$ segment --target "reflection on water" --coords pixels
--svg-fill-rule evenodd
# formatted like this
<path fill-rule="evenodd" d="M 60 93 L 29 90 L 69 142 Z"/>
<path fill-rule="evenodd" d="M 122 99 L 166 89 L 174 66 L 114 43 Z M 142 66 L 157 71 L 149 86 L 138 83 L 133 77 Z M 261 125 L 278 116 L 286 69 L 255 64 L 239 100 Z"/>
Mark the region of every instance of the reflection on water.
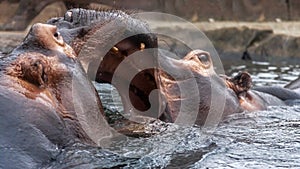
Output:
<path fill-rule="evenodd" d="M 198 127 L 186 127 L 169 124 L 167 130 L 160 134 L 147 138 L 129 138 L 121 140 L 111 140 L 111 146 L 105 150 L 98 148 L 85 147 L 81 145 L 72 149 L 64 150 L 58 158 L 60 162 L 56 161 L 50 166 L 53 168 L 75 167 L 80 168 L 108 168 L 112 167 L 121 168 L 226 168 L 290 168 L 288 167 L 300 168 L 300 105 L 296 105 L 291 107 L 271 107 L 266 111 L 260 111 L 252 113 L 246 112 L 232 115 L 226 118 L 213 133 L 205 133 Z M 300 70 L 299 65 L 286 64 L 282 66 L 268 62 L 253 62 L 244 64 L 238 63 L 224 65 L 227 75 L 235 75 L 238 71 L 242 71 L 246 70 L 252 74 L 253 81 L 255 86 L 270 85 L 275 85 L 284 86 L 290 81 L 295 79 L 299 76 Z M 112 110 L 122 111 L 121 99 L 114 99 L 118 95 L 116 89 L 106 84 L 95 84 L 105 107 Z M 76 159 L 76 164 L 72 163 L 72 159 Z"/>

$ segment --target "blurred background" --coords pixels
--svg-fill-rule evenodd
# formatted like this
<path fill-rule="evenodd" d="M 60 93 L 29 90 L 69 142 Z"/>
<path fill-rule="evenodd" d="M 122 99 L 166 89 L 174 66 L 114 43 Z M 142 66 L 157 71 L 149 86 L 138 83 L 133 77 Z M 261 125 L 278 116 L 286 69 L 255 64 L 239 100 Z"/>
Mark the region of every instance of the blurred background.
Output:
<path fill-rule="evenodd" d="M 77 7 L 88 8 L 113 8 L 137 10 L 150 11 L 155 11 L 169 13 L 184 18 L 193 22 L 213 20 L 218 21 L 247 21 L 256 22 L 281 20 L 286 21 L 299 20 L 300 16 L 300 2 L 297 0 L 275 0 L 271 1 L 265 0 L 155 0 L 149 1 L 127 0 L 88 0 L 84 1 L 80 0 L 45 0 L 41 1 L 35 0 L 1 0 L 0 10 L 1 18 L 1 23 L 4 23 L 16 15 L 16 11 L 19 15 L 23 10 L 23 14 L 28 15 L 43 13 L 37 17 L 36 21 L 41 21 L 50 17 L 63 15 L 66 9 Z"/>

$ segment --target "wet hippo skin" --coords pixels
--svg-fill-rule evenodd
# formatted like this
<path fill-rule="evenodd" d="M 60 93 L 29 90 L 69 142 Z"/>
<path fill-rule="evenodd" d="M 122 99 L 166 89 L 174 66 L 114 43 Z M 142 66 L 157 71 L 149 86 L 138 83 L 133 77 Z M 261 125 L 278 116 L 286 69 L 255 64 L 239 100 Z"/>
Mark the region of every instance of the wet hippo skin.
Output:
<path fill-rule="evenodd" d="M 55 26 L 43 24 L 34 24 L 24 42 L 9 54 L 0 58 L 0 123 L 1 133 L 0 137 L 1 145 L 1 168 L 12 166 L 15 168 L 37 168 L 54 159 L 58 152 L 57 148 L 62 148 L 74 142 L 81 142 L 92 145 L 95 145 L 91 138 L 85 133 L 78 121 L 75 111 L 72 95 L 72 77 L 74 73 L 83 75 L 79 77 L 87 77 L 76 57 L 75 53 L 69 45 L 65 44 Z M 101 106 L 98 96 L 94 90 L 95 100 L 98 100 L 98 112 L 100 112 Z M 81 80 L 92 87 L 90 80 L 82 78 Z M 97 111 L 92 112 L 97 114 Z"/>

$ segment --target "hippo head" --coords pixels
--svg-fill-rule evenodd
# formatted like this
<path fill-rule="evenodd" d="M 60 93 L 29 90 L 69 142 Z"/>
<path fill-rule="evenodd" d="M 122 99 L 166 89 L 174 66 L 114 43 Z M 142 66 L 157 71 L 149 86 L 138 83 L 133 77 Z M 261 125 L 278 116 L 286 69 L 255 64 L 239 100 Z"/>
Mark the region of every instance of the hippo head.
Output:
<path fill-rule="evenodd" d="M 80 9 L 72 9 L 67 11 L 64 17 L 54 18 L 47 22 L 51 24 L 56 25 L 64 38 L 69 45 L 73 47 L 78 56 L 79 59 L 91 80 L 94 80 L 101 83 L 112 83 L 113 78 L 117 78 L 120 83 L 130 84 L 129 89 L 130 102 L 124 97 L 128 95 L 128 89 L 125 91 L 121 89 L 117 88 L 125 104 L 129 102 L 132 103 L 135 108 L 141 111 L 149 110 L 150 104 L 148 96 L 152 90 L 157 88 L 155 70 L 151 69 L 145 70 L 139 73 L 133 80 L 126 77 L 130 68 L 137 70 L 140 68 L 132 66 L 137 64 L 127 63 L 128 70 L 117 75 L 115 71 L 122 61 L 132 54 L 138 51 L 143 51 L 143 56 L 153 56 L 155 52 L 146 50 L 158 47 L 157 46 L 157 40 L 155 35 L 151 34 L 149 29 L 146 23 L 132 17 L 124 12 L 116 10 L 108 11 L 99 11 Z M 156 62 L 152 59 L 144 60 L 144 62 Z"/>
<path fill-rule="evenodd" d="M 28 112 L 32 109 L 30 106 L 34 107 L 38 105 L 37 109 L 28 113 L 29 121 L 45 134 L 50 141 L 58 145 L 62 145 L 66 144 L 70 141 L 79 140 L 87 143 L 94 144 L 92 133 L 95 135 L 92 130 L 85 128 L 94 123 L 93 119 L 100 119 L 96 118 L 84 119 L 80 121 L 78 112 L 83 111 L 97 116 L 101 116 L 101 104 L 98 96 L 94 88 L 83 69 L 74 51 L 69 45 L 65 43 L 56 26 L 45 24 L 34 24 L 22 44 L 5 57 L 1 58 L 1 72 L 5 78 L 0 85 L 6 86 L 11 91 L 17 91 L 21 96 L 19 98 L 25 100 L 23 107 L 28 107 Z M 83 105 L 88 105 L 89 109 L 84 109 Z M 35 120 L 34 116 L 40 117 L 40 120 Z M 84 102 L 88 96 L 88 103 Z M 89 123 L 82 123 L 82 121 L 88 121 Z M 86 131 L 91 131 L 91 133 L 86 133 Z M 34 102 L 30 104 L 26 102 Z M 79 94 L 81 97 L 77 97 Z"/>
<path fill-rule="evenodd" d="M 203 125 L 207 119 L 210 112 L 211 116 L 208 122 L 213 124 L 226 115 L 242 111 L 241 110 L 236 93 L 231 88 L 226 85 L 226 80 L 215 73 L 211 57 L 208 52 L 200 50 L 193 50 L 186 55 L 186 56 L 179 60 L 168 57 L 161 56 L 160 66 L 163 71 L 159 71 L 159 82 L 160 88 L 163 94 L 166 105 L 165 111 L 160 118 L 165 121 L 182 123 L 185 124 L 189 123 Z"/>

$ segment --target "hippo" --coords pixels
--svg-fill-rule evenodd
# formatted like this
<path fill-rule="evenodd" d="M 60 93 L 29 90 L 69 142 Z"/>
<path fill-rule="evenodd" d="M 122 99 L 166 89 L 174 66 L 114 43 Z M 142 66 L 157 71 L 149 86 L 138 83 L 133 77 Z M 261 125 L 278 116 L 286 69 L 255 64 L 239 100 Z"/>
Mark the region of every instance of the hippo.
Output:
<path fill-rule="evenodd" d="M 189 105 L 195 101 L 199 103 L 198 110 L 190 117 L 190 121 L 194 122 L 199 125 L 203 125 L 207 122 L 209 114 L 210 113 L 214 114 L 214 111 L 218 111 L 222 119 L 228 115 L 245 111 L 251 112 L 261 110 L 266 110 L 270 106 L 281 106 L 288 105 L 291 100 L 296 100 L 300 99 L 300 94 L 290 89 L 276 86 L 262 87 L 252 87 L 252 82 L 251 75 L 246 72 L 239 72 L 235 77 L 228 77 L 225 75 L 219 75 L 215 73 L 211 57 L 208 52 L 200 50 L 193 50 L 180 60 L 178 60 L 168 57 L 163 57 L 160 63 L 164 64 L 163 66 L 173 70 L 174 74 L 166 73 L 162 71 L 159 72 L 160 88 L 164 93 L 166 104 L 166 109 L 160 118 L 164 121 L 172 122 L 176 122 L 180 111 L 182 111 L 181 104 L 185 101 L 187 101 Z M 192 90 L 186 94 L 180 91 L 180 85 L 192 80 L 190 79 L 194 79 L 198 87 L 189 90 Z M 192 114 L 190 107 L 187 107 L 184 116 Z M 297 80 L 289 86 L 296 86 Z M 190 74 L 184 73 L 190 71 L 192 72 Z M 189 120 L 185 117 L 184 120 Z M 213 102 L 218 102 L 217 104 Z"/>
<path fill-rule="evenodd" d="M 130 17 L 126 13 L 117 10 L 111 11 L 100 11 L 80 9 L 72 9 L 67 11 L 64 17 L 50 19 L 47 23 L 57 25 L 63 36 L 74 49 L 77 54 L 86 53 L 93 56 L 80 55 L 79 58 L 89 77 L 100 83 L 112 83 L 116 75 L 117 68 L 124 67 L 119 72 L 117 83 L 114 84 L 121 95 L 125 113 L 138 114 L 154 117 L 167 122 L 175 122 L 181 110 L 181 102 L 184 100 L 195 100 L 199 103 L 196 113 L 198 117 L 191 116 L 195 123 L 200 125 L 204 124 L 210 111 L 220 112 L 223 117 L 227 115 L 244 111 L 249 111 L 264 110 L 271 105 L 285 105 L 286 100 L 299 98 L 299 94 L 286 88 L 275 87 L 257 88 L 252 88 L 252 83 L 250 75 L 245 72 L 241 72 L 237 76 L 230 78 L 223 75 L 217 75 L 214 70 L 210 54 L 201 50 L 195 50 L 191 51 L 181 59 L 174 59 L 158 51 L 148 52 L 148 49 L 156 48 L 158 45 L 157 39 L 160 36 L 152 34 L 147 25 L 141 21 Z M 200 92 L 195 95 L 191 94 L 184 98 L 181 97 L 180 84 L 191 79 L 196 79 L 196 90 Z M 217 96 L 222 96 L 221 100 L 224 104 L 222 108 L 215 110 L 210 94 L 213 90 Z M 154 66 L 151 68 L 141 70 L 144 62 L 152 62 Z M 143 62 L 139 62 L 139 60 L 130 59 L 136 52 Z M 138 72 L 134 78 L 127 76 L 131 71 Z M 160 90 L 159 94 L 150 96 L 151 92 L 156 89 Z M 98 39 L 107 38 L 104 43 Z M 94 39 L 95 32 L 100 34 Z M 122 24 L 122 20 L 126 20 L 126 24 Z M 164 72 L 163 69 L 168 69 L 168 72 Z M 87 50 L 85 44 L 89 44 Z M 149 97 L 152 100 L 150 105 Z M 188 72 L 187 74 L 178 72 Z M 175 72 L 170 75 L 169 72 Z M 120 66 L 121 63 L 126 65 Z M 125 85 L 130 82 L 129 86 Z M 115 37 L 111 37 L 112 33 Z M 142 60 L 146 58 L 150 60 Z M 107 26 L 108 23 L 112 25 Z M 144 111 L 147 113 L 140 113 Z"/>
<path fill-rule="evenodd" d="M 93 146 L 97 145 L 93 139 L 88 135 L 79 121 L 75 103 L 73 96 L 75 91 L 80 89 L 80 85 L 85 88 L 85 92 L 90 93 L 89 98 L 89 110 L 84 110 L 93 114 L 93 118 L 100 117 L 103 111 L 101 103 L 97 94 L 78 61 L 75 53 L 71 47 L 65 43 L 62 37 L 55 26 L 46 24 L 34 24 L 21 45 L 16 48 L 9 54 L 0 58 L 0 76 L 1 80 L 0 85 L 0 119 L 1 133 L 0 138 L 1 146 L 1 168 L 5 168 L 13 165 L 13 168 L 36 168 L 40 167 L 54 159 L 59 152 L 58 150 L 76 142 L 84 143 Z M 74 77 L 80 78 L 80 84 L 73 83 Z M 104 119 L 103 123 L 107 122 Z"/>
<path fill-rule="evenodd" d="M 155 51 L 147 51 L 147 49 L 153 49 L 157 48 L 157 39 L 155 35 L 151 34 L 147 24 L 130 16 L 124 12 L 119 10 L 107 11 L 100 11 L 80 9 L 77 8 L 67 11 L 64 17 L 50 19 L 47 23 L 50 24 L 56 25 L 67 43 L 70 44 L 77 54 L 80 61 L 87 73 L 90 79 L 100 83 L 112 83 L 114 73 L 119 64 L 128 56 L 138 51 L 143 51 L 143 56 L 148 59 L 144 62 L 151 63 L 157 68 L 156 60 L 150 59 L 155 55 Z M 157 70 L 153 69 L 148 69 L 142 71 L 131 80 L 127 76 L 129 70 L 122 72 L 117 78 L 119 84 L 130 83 L 129 89 L 129 98 L 125 97 L 128 95 L 128 89 L 123 90 L 117 88 L 122 98 L 125 112 L 129 112 L 132 107 L 126 105 L 132 104 L 137 110 L 142 111 L 148 110 L 150 106 L 150 102 L 148 97 L 151 91 L 158 88 L 156 77 Z M 133 72 L 140 68 L 132 66 L 132 63 L 128 63 L 127 67 L 132 69 Z M 160 105 L 159 100 L 156 100 L 153 104 Z M 97 39 L 92 37 L 96 35 Z"/>

